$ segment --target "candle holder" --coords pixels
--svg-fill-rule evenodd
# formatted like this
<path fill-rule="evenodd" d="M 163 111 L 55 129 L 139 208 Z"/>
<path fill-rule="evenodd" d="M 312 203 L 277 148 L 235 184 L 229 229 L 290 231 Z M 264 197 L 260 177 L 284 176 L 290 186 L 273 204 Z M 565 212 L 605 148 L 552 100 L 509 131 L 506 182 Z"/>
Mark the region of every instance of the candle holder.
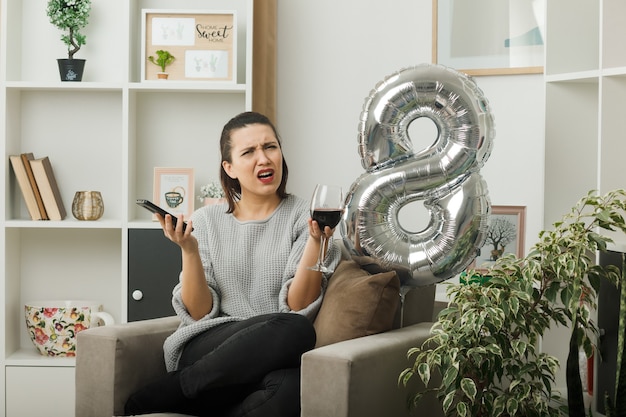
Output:
<path fill-rule="evenodd" d="M 100 191 L 77 191 L 75 194 L 72 204 L 72 212 L 75 218 L 79 220 L 97 220 L 102 217 L 104 210 L 104 204 Z"/>

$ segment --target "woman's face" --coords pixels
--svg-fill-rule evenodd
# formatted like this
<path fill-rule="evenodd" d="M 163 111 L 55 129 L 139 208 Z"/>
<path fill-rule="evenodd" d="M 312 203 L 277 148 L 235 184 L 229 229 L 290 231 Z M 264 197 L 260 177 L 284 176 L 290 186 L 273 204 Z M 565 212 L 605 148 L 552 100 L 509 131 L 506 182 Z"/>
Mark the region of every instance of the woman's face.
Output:
<path fill-rule="evenodd" d="M 231 131 L 231 162 L 225 161 L 221 162 L 225 171 L 231 178 L 238 179 L 241 186 L 242 197 L 248 193 L 259 195 L 272 195 L 276 193 L 282 179 L 282 152 L 278 141 L 271 127 L 263 124 L 253 124 Z"/>

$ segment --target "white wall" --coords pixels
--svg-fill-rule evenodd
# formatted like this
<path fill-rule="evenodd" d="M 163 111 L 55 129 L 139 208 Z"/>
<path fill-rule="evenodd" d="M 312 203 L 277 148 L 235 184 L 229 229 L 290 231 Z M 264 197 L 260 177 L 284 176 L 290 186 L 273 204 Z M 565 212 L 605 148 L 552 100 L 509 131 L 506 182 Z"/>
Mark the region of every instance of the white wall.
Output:
<path fill-rule="evenodd" d="M 278 0 L 278 14 L 277 125 L 284 142 L 285 154 L 290 167 L 290 191 L 308 198 L 316 182 L 338 183 L 347 189 L 363 171 L 357 149 L 357 127 L 364 100 L 378 81 L 400 68 L 431 62 L 432 24 L 432 0 L 395 0 L 387 2 L 376 0 Z M 536 240 L 537 233 L 543 228 L 543 181 L 544 87 L 542 75 L 475 77 L 491 104 L 496 123 L 496 135 L 493 152 L 482 171 L 488 185 L 493 205 L 525 205 L 527 209 L 525 246 L 527 250 Z"/>
<path fill-rule="evenodd" d="M 347 188 L 363 172 L 357 150 L 357 127 L 364 100 L 378 81 L 404 67 L 431 62 L 432 16 L 431 0 L 393 0 L 385 2 L 378 0 L 278 0 L 278 82 L 277 125 L 283 139 L 286 156 L 290 167 L 290 191 L 308 198 L 316 182 L 338 183 Z M 496 123 L 496 134 L 493 153 L 482 170 L 494 205 L 522 205 L 527 207 L 525 252 L 536 242 L 539 231 L 543 229 L 544 155 L 544 81 L 542 75 L 509 75 L 474 78 L 490 102 Z M 557 355 L 563 364 L 556 386 L 565 392 L 564 365 L 567 353 L 562 330 L 547 334 L 542 347 L 551 354 Z"/>

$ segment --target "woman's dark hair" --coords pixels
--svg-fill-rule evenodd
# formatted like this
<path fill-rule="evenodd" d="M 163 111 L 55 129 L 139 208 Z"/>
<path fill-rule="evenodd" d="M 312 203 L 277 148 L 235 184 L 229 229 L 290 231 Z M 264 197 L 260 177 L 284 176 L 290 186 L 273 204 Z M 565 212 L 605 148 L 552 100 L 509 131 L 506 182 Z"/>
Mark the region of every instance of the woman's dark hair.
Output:
<path fill-rule="evenodd" d="M 253 124 L 260 124 L 268 126 L 272 129 L 282 151 L 282 143 L 275 127 L 268 117 L 256 112 L 245 112 L 239 114 L 226 123 L 223 128 L 220 140 L 221 161 L 232 163 L 232 140 L 231 136 L 233 131 Z M 234 179 L 228 176 L 222 165 L 220 171 L 220 181 L 225 194 L 229 207 L 227 212 L 230 213 L 234 212 L 236 200 L 240 199 L 241 195 L 241 185 L 238 179 Z M 286 187 L 288 176 L 288 168 L 283 154 L 282 163 L 282 179 L 277 192 L 278 196 L 282 199 L 287 197 Z"/>

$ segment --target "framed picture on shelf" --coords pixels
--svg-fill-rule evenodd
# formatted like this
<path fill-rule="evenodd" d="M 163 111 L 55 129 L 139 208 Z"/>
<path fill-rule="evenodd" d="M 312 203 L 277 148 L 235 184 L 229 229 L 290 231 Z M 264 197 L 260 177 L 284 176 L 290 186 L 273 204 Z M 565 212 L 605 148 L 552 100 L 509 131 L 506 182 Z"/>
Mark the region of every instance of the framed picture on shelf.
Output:
<path fill-rule="evenodd" d="M 153 196 L 155 204 L 174 215 L 178 215 L 183 214 L 186 218 L 190 217 L 194 210 L 194 172 L 193 168 L 176 168 L 156 167 L 154 170 L 154 189 Z"/>
<path fill-rule="evenodd" d="M 468 268 L 483 271 L 490 266 L 494 264 L 499 257 L 506 253 L 512 253 L 519 257 L 524 257 L 525 216 L 526 206 L 492 206 L 486 241 L 482 248 L 479 249 L 475 260 Z"/>
<path fill-rule="evenodd" d="M 236 11 L 207 11 L 142 9 L 142 52 L 141 71 L 142 81 L 157 80 L 160 72 L 168 72 L 168 80 L 219 81 L 236 83 L 237 53 L 237 34 Z M 164 69 L 150 61 L 148 57 L 158 58 L 158 51 L 166 51 L 175 58 Z"/>
<path fill-rule="evenodd" d="M 493 75 L 543 73 L 545 34 L 545 0 L 523 0 L 513 1 L 491 0 L 433 0 L 433 37 L 432 56 L 433 61 L 471 75 Z"/>

